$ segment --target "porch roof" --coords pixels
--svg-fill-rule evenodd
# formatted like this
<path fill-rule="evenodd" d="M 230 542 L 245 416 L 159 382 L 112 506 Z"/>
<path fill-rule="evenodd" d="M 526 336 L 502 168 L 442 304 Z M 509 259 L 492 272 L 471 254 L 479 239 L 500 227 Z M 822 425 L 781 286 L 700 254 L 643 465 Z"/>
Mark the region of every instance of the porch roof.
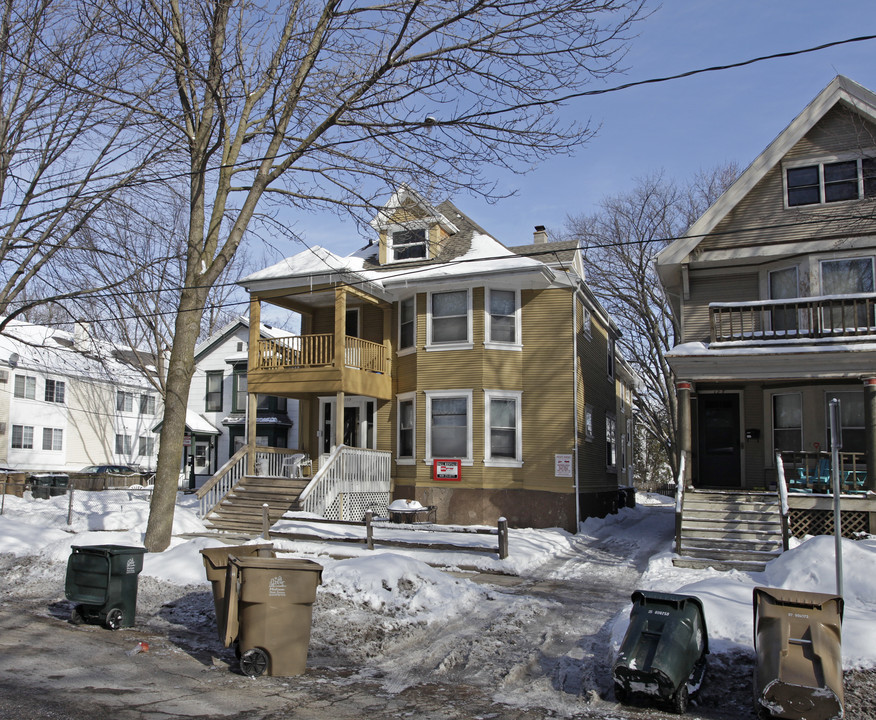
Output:
<path fill-rule="evenodd" d="M 678 345 L 665 355 L 677 378 L 688 380 L 758 380 L 791 379 L 807 380 L 854 379 L 876 376 L 876 342 L 839 342 L 832 339 L 821 342 L 811 340 L 791 341 L 784 343 L 731 342 L 719 343 L 692 342 Z"/>

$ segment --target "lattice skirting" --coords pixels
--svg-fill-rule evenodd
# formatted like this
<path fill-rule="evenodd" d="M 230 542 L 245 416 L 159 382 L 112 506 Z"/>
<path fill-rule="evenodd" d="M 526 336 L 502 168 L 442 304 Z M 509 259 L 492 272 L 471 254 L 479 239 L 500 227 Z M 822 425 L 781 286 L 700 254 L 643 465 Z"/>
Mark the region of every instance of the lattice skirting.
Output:
<path fill-rule="evenodd" d="M 346 493 L 339 495 L 327 509 L 324 515 L 326 519 L 339 520 L 363 521 L 367 510 L 372 510 L 376 516 L 385 516 L 389 513 L 387 508 L 390 501 L 390 492 L 366 492 L 364 493 Z"/>
<path fill-rule="evenodd" d="M 789 512 L 790 533 L 796 537 L 802 537 L 806 535 L 833 535 L 834 519 L 833 511 L 829 510 L 791 508 Z M 841 511 L 841 532 L 843 537 L 854 539 L 857 533 L 870 533 L 868 513 L 860 511 Z"/>

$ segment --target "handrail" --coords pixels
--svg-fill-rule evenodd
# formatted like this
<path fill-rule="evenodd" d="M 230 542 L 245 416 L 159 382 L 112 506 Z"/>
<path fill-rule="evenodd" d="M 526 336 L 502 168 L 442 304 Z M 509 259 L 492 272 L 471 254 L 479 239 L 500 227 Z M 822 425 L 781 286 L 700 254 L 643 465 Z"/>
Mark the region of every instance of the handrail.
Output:
<path fill-rule="evenodd" d="M 789 538 L 790 534 L 789 525 L 789 506 L 787 486 L 784 469 L 784 464 L 781 455 L 781 451 L 775 452 L 776 460 L 777 485 L 780 504 L 780 511 L 782 534 L 782 541 L 783 551 L 789 550 Z"/>
<path fill-rule="evenodd" d="M 391 452 L 349 447 L 344 445 L 338 445 L 325 462 L 321 462 L 317 473 L 304 489 L 299 497 L 299 504 L 304 511 L 322 515 L 342 493 L 390 492 Z"/>
<path fill-rule="evenodd" d="M 675 548 L 676 554 L 681 554 L 681 540 L 683 503 L 685 486 L 685 468 L 686 454 L 682 452 L 679 465 L 679 470 L 677 476 L 676 501 L 675 518 Z"/>
<path fill-rule="evenodd" d="M 202 519 L 214 509 L 245 474 L 248 449 L 246 445 L 235 453 L 195 494 L 199 502 L 198 517 Z"/>
<path fill-rule="evenodd" d="M 221 503 L 223 499 L 237 484 L 246 474 L 249 446 L 244 446 L 235 453 L 195 494 L 199 502 L 198 515 L 202 520 Z M 286 456 L 300 452 L 296 449 L 280 448 L 264 446 L 258 446 L 255 452 L 258 475 L 277 477 L 282 475 L 282 463 Z M 264 459 L 264 464 L 258 473 L 258 466 Z"/>

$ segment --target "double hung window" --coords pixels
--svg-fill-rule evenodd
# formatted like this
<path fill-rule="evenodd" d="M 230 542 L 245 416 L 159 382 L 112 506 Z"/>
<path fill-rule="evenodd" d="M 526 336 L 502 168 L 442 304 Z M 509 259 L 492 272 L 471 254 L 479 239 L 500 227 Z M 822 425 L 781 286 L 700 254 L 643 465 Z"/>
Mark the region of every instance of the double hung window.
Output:
<path fill-rule="evenodd" d="M 769 272 L 769 295 L 772 300 L 790 299 L 799 297 L 797 266 Z M 771 310 L 771 320 L 773 333 L 786 333 L 796 331 L 798 327 L 798 319 L 796 309 L 792 307 L 786 307 L 781 305 Z"/>
<path fill-rule="evenodd" d="M 800 393 L 773 394 L 773 448 L 777 451 L 800 451 L 802 447 L 802 397 Z"/>
<path fill-rule="evenodd" d="M 486 390 L 485 395 L 486 414 L 485 423 L 485 465 L 510 465 L 519 466 L 522 462 L 521 407 L 521 392 L 516 392 Z"/>
<path fill-rule="evenodd" d="M 46 402 L 65 403 L 65 382 L 48 379 L 46 381 L 44 398 Z"/>
<path fill-rule="evenodd" d="M 246 366 L 238 365 L 234 367 L 233 378 L 232 412 L 245 412 L 247 403 L 247 389 L 248 385 L 247 378 L 247 370 Z"/>
<path fill-rule="evenodd" d="M 438 458 L 459 458 L 470 463 L 472 455 L 472 429 L 471 425 L 472 407 L 472 394 L 470 390 L 442 391 L 426 392 L 427 440 L 427 459 Z"/>
<path fill-rule="evenodd" d="M 872 258 L 848 258 L 836 260 L 826 260 L 821 262 L 821 273 L 822 295 L 831 296 L 874 293 L 874 271 Z M 855 301 L 848 300 L 841 303 L 836 303 L 826 310 L 825 325 L 836 330 L 874 327 L 874 313 L 873 302 Z"/>
<path fill-rule="evenodd" d="M 32 376 L 17 375 L 16 373 L 14 381 L 14 397 L 18 398 L 35 399 L 36 385 L 36 378 Z"/>
<path fill-rule="evenodd" d="M 391 252 L 393 261 L 423 259 L 427 257 L 427 232 L 426 228 L 419 228 L 415 229 L 408 229 L 398 230 L 391 233 Z"/>
<path fill-rule="evenodd" d="M 140 404 L 139 411 L 141 415 L 154 415 L 156 408 L 156 400 L 154 395 L 142 394 L 140 397 Z"/>
<path fill-rule="evenodd" d="M 412 461 L 415 457 L 415 404 L 414 393 L 407 393 L 398 396 L 398 421 L 397 458 L 402 461 Z"/>
<path fill-rule="evenodd" d="M 63 450 L 63 430 L 59 428 L 43 428 L 43 440 L 42 449 L 45 451 L 59 451 Z"/>
<path fill-rule="evenodd" d="M 616 469 L 617 463 L 617 442 L 616 419 L 613 414 L 606 414 L 605 420 L 606 426 L 606 465 L 611 470 Z"/>
<path fill-rule="evenodd" d="M 828 392 L 825 399 L 827 438 L 827 447 L 830 448 L 830 421 L 829 409 L 830 401 L 835 398 L 840 400 L 840 412 L 842 452 L 866 453 L 865 415 L 863 391 Z"/>
<path fill-rule="evenodd" d="M 416 335 L 416 296 L 404 299 L 399 302 L 399 316 L 398 339 L 399 351 L 410 350 L 414 348 Z"/>
<path fill-rule="evenodd" d="M 13 425 L 12 430 L 11 447 L 14 449 L 33 449 L 34 429 L 32 426 Z"/>
<path fill-rule="evenodd" d="M 429 297 L 429 306 L 428 343 L 431 349 L 461 349 L 471 347 L 471 313 L 470 292 L 466 290 L 432 293 Z"/>
<path fill-rule="evenodd" d="M 486 346 L 501 349 L 520 349 L 520 311 L 519 292 L 515 290 L 504 290 L 488 289 L 486 296 L 487 309 L 486 316 Z"/>
<path fill-rule="evenodd" d="M 205 411 L 222 411 L 223 407 L 223 373 L 220 369 L 219 371 L 207 371 L 206 376 L 206 394 Z"/>
<path fill-rule="evenodd" d="M 116 408 L 118 412 L 133 412 L 134 400 L 134 395 L 132 392 L 122 391 L 117 391 L 116 400 Z"/>
<path fill-rule="evenodd" d="M 115 439 L 115 454 L 129 456 L 132 450 L 132 436 L 125 434 L 116 434 Z"/>

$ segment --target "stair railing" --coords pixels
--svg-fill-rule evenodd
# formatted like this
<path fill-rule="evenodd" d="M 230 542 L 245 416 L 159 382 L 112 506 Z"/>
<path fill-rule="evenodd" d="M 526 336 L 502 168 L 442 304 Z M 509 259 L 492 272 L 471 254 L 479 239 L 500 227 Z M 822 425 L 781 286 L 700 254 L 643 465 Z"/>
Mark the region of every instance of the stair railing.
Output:
<path fill-rule="evenodd" d="M 777 488 L 779 499 L 782 534 L 782 540 L 783 552 L 789 550 L 789 539 L 790 535 L 789 524 L 789 507 L 787 483 L 785 476 L 784 466 L 780 451 L 776 451 L 775 455 L 776 461 Z"/>
<path fill-rule="evenodd" d="M 390 489 L 391 453 L 384 451 L 356 448 L 340 445 L 328 457 L 326 462 L 320 462 L 319 470 L 298 498 L 301 509 L 322 516 L 341 494 L 368 493 L 388 493 Z"/>
<path fill-rule="evenodd" d="M 225 496 L 240 480 L 246 473 L 248 448 L 244 446 L 233 455 L 196 493 L 199 502 L 198 511 L 198 518 L 203 519 L 220 503 Z"/>
<path fill-rule="evenodd" d="M 675 553 L 681 555 L 682 514 L 685 485 L 685 465 L 686 455 L 682 452 L 676 482 L 675 534 Z"/>

